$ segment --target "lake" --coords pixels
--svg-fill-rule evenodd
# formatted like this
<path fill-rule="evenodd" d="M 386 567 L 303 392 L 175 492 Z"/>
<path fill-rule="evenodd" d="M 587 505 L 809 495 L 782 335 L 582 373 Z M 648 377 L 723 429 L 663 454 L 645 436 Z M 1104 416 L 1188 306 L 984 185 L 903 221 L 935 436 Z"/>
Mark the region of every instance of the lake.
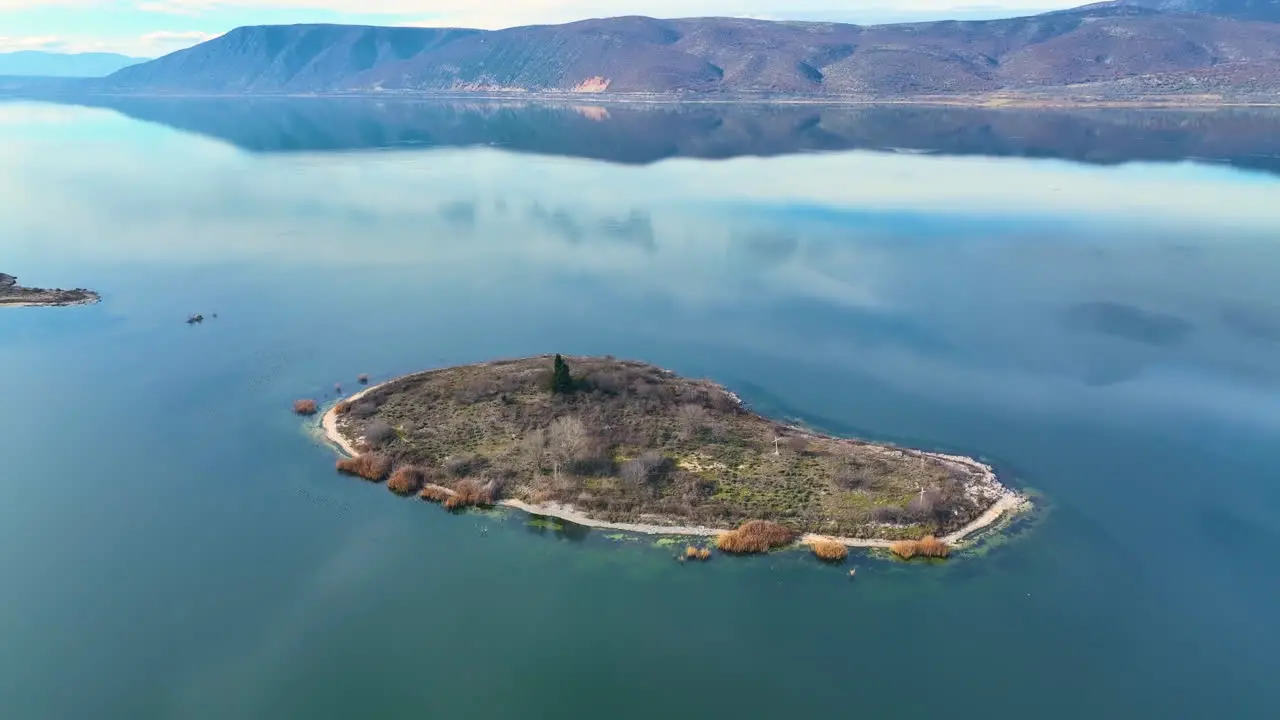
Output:
<path fill-rule="evenodd" d="M 100 306 L 0 310 L 0 716 L 7 718 L 647 718 L 662 717 L 1257 718 L 1280 715 L 1276 670 L 1280 484 L 1280 117 L 1263 111 L 1177 112 L 745 107 L 625 108 L 302 100 L 270 101 L 118 100 L 72 105 L 0 102 L 0 269 L 31 285 L 98 289 Z M 1011 484 L 1037 493 L 1037 510 L 994 538 L 938 566 L 852 554 L 856 580 L 800 551 L 682 566 L 657 539 L 539 522 L 515 512 L 452 514 L 334 473 L 334 455 L 288 407 L 299 396 L 333 400 L 332 385 L 493 358 L 551 352 L 628 356 L 725 383 L 759 411 L 834 432 L 983 457 Z"/>

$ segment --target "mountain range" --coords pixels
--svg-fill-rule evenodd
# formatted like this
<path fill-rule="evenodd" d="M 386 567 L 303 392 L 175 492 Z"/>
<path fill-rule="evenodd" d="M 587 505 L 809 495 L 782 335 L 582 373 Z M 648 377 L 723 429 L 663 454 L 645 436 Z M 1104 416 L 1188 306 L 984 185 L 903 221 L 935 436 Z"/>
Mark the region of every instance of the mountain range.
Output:
<path fill-rule="evenodd" d="M 147 61 L 142 58 L 137 58 L 111 53 L 54 53 L 38 51 L 19 51 L 0 54 L 0 76 L 73 77 L 93 78 L 106 76 L 125 67 Z"/>
<path fill-rule="evenodd" d="M 1280 21 L 1280 0 L 1123 0 L 1027 17 L 982 21 L 947 21 L 873 26 L 722 18 L 664 19 L 622 17 L 492 31 L 470 29 L 309 25 L 241 27 L 213 40 L 87 83 L 82 89 L 103 93 L 246 94 L 358 94 L 477 93 L 867 99 L 1015 94 L 1119 99 L 1160 96 L 1273 100 L 1280 85 Z"/>

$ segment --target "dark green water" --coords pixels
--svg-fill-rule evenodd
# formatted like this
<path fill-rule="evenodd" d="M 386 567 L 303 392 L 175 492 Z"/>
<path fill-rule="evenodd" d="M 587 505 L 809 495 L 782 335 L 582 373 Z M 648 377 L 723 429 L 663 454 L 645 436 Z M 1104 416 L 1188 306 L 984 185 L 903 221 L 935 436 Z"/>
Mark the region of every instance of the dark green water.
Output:
<path fill-rule="evenodd" d="M 214 139 L 96 109 L 0 104 L 0 269 L 34 285 L 95 287 L 105 302 L 85 309 L 0 309 L 0 718 L 652 718 L 656 717 L 1261 718 L 1280 714 L 1276 668 L 1280 485 L 1280 179 L 1216 164 L 1087 165 L 1048 160 L 843 152 L 630 164 L 485 146 L 254 153 Z M 842 432 L 983 456 L 1013 484 L 1039 490 L 1043 507 L 1006 541 L 938 566 L 903 565 L 854 554 L 857 581 L 798 552 L 683 567 L 651 539 L 533 527 L 523 515 L 454 515 L 333 474 L 333 457 L 287 409 L 365 371 L 378 379 L 432 366 L 555 351 L 635 357 L 724 382 L 761 410 Z M 182 321 L 196 311 L 220 316 L 192 328 Z"/>

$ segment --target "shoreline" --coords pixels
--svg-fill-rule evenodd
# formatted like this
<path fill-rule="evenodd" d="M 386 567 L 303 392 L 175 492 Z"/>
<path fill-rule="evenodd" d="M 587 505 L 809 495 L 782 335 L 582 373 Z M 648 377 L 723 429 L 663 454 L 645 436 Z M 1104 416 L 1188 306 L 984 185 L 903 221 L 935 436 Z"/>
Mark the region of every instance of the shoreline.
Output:
<path fill-rule="evenodd" d="M 999 489 L 997 498 L 984 512 L 961 528 L 938 539 L 957 548 L 976 540 L 983 531 L 999 523 L 1002 519 L 1030 508 L 1032 504 L 1027 497 L 999 483 L 992 467 L 968 457 L 869 443 L 888 450 L 935 458 L 967 465 L 981 471 L 985 490 Z M 651 535 L 715 537 L 731 529 L 702 526 L 683 526 L 675 524 L 612 522 L 592 518 L 572 506 L 558 503 L 532 504 L 516 499 L 507 498 L 498 501 L 495 505 L 545 517 L 551 517 L 587 527 Z M 348 397 L 336 400 L 322 415 L 320 425 L 324 439 L 335 449 L 351 457 L 360 454 L 349 440 L 343 436 L 338 427 L 337 403 L 354 402 L 370 392 L 390 384 L 444 369 L 440 368 L 413 373 L 370 385 Z M 848 547 L 888 549 L 896 541 L 876 538 L 851 538 L 804 532 L 795 543 L 805 546 L 819 539 L 833 540 Z M 488 363 L 473 363 L 480 366 Z"/>
<path fill-rule="evenodd" d="M 366 91 L 299 93 L 210 93 L 188 92 L 158 93 L 102 92 L 21 95 L 24 99 L 63 102 L 95 97 L 120 98 L 207 99 L 327 99 L 441 101 L 493 101 L 614 105 L 642 104 L 665 105 L 694 105 L 705 104 L 869 106 L 882 105 L 1042 109 L 1098 108 L 1161 109 L 1279 108 L 1280 102 L 1267 97 L 1204 95 L 1141 95 L 1125 98 L 1110 98 L 1086 95 L 1021 93 L 969 95 L 930 95 L 887 97 L 841 96 L 684 96 L 662 93 L 600 93 L 561 91 L 482 91 L 430 90 L 426 91 Z"/>

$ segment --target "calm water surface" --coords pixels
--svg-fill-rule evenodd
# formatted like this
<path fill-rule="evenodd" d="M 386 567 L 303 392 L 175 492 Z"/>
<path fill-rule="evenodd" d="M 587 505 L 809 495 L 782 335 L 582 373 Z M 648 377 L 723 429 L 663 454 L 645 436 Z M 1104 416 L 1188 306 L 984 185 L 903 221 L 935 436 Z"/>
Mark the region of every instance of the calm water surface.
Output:
<path fill-rule="evenodd" d="M 1260 718 L 1280 715 L 1276 667 L 1280 484 L 1280 176 L 1213 163 L 1086 165 L 1057 160 L 851 151 L 622 164 L 573 153 L 448 145 L 383 153 L 379 145 L 269 153 L 103 109 L 0 103 L 0 269 L 35 285 L 95 287 L 105 300 L 93 308 L 0 310 L 0 718 L 646 718 L 663 717 Z M 421 368 L 544 352 L 628 355 L 724 382 L 761 410 L 839 432 L 983 456 L 1011 482 L 1042 493 L 1041 510 L 997 542 L 940 566 L 904 565 L 855 554 L 856 581 L 797 552 L 682 567 L 650 539 L 538 527 L 519 515 L 454 515 L 333 474 L 333 457 L 287 409 L 293 399 Z M 189 328 L 187 312 L 220 316 Z"/>

